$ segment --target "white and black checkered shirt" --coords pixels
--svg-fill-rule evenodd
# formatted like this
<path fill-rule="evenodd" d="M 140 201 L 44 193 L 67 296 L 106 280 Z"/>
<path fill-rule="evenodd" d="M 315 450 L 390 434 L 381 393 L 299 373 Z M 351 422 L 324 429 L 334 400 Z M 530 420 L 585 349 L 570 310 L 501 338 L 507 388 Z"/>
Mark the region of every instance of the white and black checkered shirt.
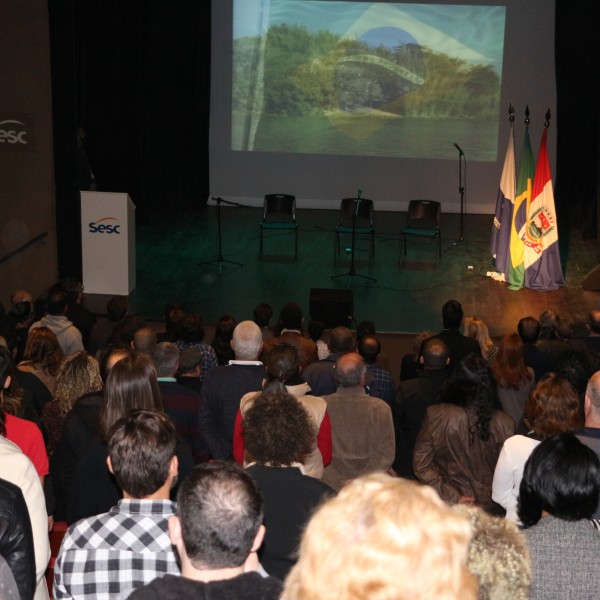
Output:
<path fill-rule="evenodd" d="M 64 538 L 55 564 L 54 583 L 54 598 L 85 598 L 106 599 L 127 598 L 132 590 L 148 583 L 158 576 L 165 574 L 179 574 L 175 552 L 168 535 L 168 520 L 175 512 L 175 504 L 167 500 L 121 500 L 110 512 L 81 520 L 70 527 Z"/>

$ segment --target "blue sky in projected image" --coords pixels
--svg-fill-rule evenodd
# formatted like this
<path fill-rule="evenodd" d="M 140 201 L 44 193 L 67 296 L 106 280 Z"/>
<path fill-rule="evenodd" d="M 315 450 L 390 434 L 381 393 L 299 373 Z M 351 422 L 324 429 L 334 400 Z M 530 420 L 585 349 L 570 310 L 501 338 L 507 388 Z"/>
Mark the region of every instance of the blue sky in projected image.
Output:
<path fill-rule="evenodd" d="M 506 10 L 505 6 L 493 6 L 351 2 L 333 2 L 302 0 L 234 0 L 234 38 L 258 35 L 261 31 L 262 14 L 266 15 L 265 24 L 272 25 L 284 23 L 304 26 L 311 32 L 327 30 L 340 35 L 361 38 L 370 45 L 398 45 L 400 29 L 406 37 L 403 41 L 413 38 L 419 43 L 439 52 L 473 63 L 489 65 L 501 72 Z M 368 32 L 377 29 L 377 37 L 369 36 Z"/>

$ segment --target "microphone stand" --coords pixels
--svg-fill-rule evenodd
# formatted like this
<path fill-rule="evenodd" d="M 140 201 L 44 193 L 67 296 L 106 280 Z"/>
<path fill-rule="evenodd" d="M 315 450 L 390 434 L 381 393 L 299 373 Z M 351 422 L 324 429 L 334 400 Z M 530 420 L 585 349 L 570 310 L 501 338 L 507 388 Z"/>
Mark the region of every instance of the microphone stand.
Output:
<path fill-rule="evenodd" d="M 356 273 L 354 266 L 355 264 L 355 232 L 356 220 L 360 207 L 362 190 L 358 189 L 358 195 L 355 202 L 355 207 L 352 213 L 351 251 L 351 262 L 349 271 L 343 274 L 331 276 L 331 279 L 334 280 L 339 278 L 348 277 L 348 282 L 347 287 L 350 288 L 353 277 L 359 277 L 368 281 L 377 282 L 375 278 Z"/>
<path fill-rule="evenodd" d="M 219 277 L 222 273 L 222 267 L 224 263 L 231 264 L 236 266 L 243 267 L 242 263 L 224 259 L 222 252 L 222 242 L 221 219 L 221 202 L 235 206 L 245 206 L 237 203 L 225 200 L 221 197 L 211 198 L 217 202 L 217 220 L 218 254 L 217 258 L 201 262 L 198 266 L 217 264 L 219 268 L 218 271 Z"/>

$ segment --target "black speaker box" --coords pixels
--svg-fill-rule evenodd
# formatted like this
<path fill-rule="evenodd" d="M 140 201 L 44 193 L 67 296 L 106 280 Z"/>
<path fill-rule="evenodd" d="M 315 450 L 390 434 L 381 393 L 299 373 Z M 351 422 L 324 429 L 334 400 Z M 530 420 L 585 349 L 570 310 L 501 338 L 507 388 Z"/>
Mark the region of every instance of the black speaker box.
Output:
<path fill-rule="evenodd" d="M 310 297 L 309 310 L 311 319 L 321 321 L 329 328 L 340 326 L 350 327 L 353 319 L 353 294 L 352 290 L 346 290 L 322 288 L 310 288 Z"/>

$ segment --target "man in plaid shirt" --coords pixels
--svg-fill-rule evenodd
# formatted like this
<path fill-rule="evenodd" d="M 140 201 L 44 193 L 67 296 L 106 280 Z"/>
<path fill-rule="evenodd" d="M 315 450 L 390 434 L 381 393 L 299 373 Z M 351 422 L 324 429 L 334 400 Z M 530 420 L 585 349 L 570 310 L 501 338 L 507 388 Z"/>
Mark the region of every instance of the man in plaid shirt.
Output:
<path fill-rule="evenodd" d="M 55 564 L 54 598 L 93 598 L 98 599 L 127 598 L 132 591 L 161 575 L 180 573 L 168 531 L 168 519 L 175 514 L 175 504 L 169 500 L 169 492 L 177 476 L 178 463 L 175 454 L 176 437 L 173 422 L 165 413 L 154 411 L 135 411 L 115 424 L 110 434 L 108 465 L 123 493 L 123 499 L 107 513 L 81 520 L 70 527 L 65 536 Z"/>

